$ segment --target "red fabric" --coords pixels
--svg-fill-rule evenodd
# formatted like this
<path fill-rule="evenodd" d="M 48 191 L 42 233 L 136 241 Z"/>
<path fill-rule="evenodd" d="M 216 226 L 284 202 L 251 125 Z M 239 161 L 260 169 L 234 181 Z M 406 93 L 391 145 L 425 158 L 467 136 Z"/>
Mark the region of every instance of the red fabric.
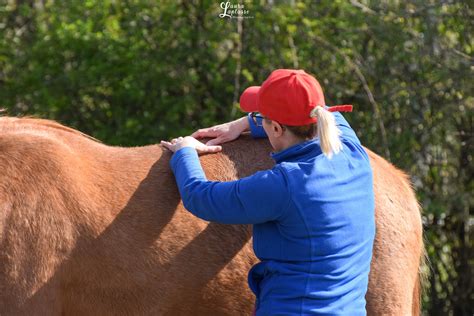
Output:
<path fill-rule="evenodd" d="M 242 94 L 240 98 L 240 105 L 243 110 L 247 112 L 251 112 L 258 111 L 264 116 L 283 124 L 293 126 L 306 125 L 317 121 L 316 117 L 310 117 L 311 110 L 318 106 L 325 106 L 324 93 L 318 81 L 312 76 L 308 74 L 303 70 L 279 69 L 272 72 L 261 86 L 253 86 L 246 89 Z M 330 111 L 352 111 L 352 105 L 342 105 L 329 108 Z"/>
<path fill-rule="evenodd" d="M 353 108 L 353 106 L 351 105 L 338 105 L 330 107 L 327 109 L 331 112 L 352 112 Z"/>

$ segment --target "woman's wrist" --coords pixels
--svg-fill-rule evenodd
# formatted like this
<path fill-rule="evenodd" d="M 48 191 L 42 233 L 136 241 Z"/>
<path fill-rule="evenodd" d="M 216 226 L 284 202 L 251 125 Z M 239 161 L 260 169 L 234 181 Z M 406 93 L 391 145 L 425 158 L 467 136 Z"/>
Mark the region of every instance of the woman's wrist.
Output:
<path fill-rule="evenodd" d="M 236 125 L 240 132 L 240 133 L 251 130 L 250 129 L 249 123 L 247 117 L 248 116 L 245 116 L 241 118 L 234 121 L 235 125 Z"/>

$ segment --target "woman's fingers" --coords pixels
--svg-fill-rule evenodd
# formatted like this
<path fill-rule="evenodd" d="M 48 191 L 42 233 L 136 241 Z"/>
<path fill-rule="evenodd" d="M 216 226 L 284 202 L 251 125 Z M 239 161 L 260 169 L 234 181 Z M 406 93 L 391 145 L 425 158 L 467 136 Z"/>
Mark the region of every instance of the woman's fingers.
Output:
<path fill-rule="evenodd" d="M 175 152 L 184 146 L 196 148 L 199 154 L 212 153 L 220 152 L 223 148 L 221 146 L 209 145 L 204 144 L 196 140 L 191 137 L 184 138 L 180 137 L 172 140 L 170 142 L 161 140 L 160 144 L 173 152 Z"/>
<path fill-rule="evenodd" d="M 214 153 L 219 152 L 223 149 L 222 148 L 221 146 L 210 146 L 204 145 L 199 147 L 198 152 L 202 154 L 205 153 Z"/>
<path fill-rule="evenodd" d="M 181 142 L 183 139 L 183 137 L 177 137 L 179 138 L 175 138 L 171 140 L 171 143 L 174 144 L 178 142 Z"/>
<path fill-rule="evenodd" d="M 172 150 L 173 144 L 169 142 L 165 141 L 164 142 L 163 140 L 159 143 L 168 149 Z"/>
<path fill-rule="evenodd" d="M 226 140 L 224 137 L 221 136 L 210 140 L 206 143 L 207 146 L 218 145 L 223 143 L 227 141 Z"/>
<path fill-rule="evenodd" d="M 216 127 L 210 127 L 208 128 L 200 129 L 190 135 L 195 138 L 214 137 L 216 137 L 223 133 Z"/>
<path fill-rule="evenodd" d="M 207 146 L 208 151 L 206 152 L 210 153 L 214 153 L 222 151 L 222 147 L 220 146 Z"/>
<path fill-rule="evenodd" d="M 204 130 L 199 129 L 201 130 L 196 131 L 190 135 L 195 138 L 212 137 L 211 135 L 210 137 L 208 131 Z"/>

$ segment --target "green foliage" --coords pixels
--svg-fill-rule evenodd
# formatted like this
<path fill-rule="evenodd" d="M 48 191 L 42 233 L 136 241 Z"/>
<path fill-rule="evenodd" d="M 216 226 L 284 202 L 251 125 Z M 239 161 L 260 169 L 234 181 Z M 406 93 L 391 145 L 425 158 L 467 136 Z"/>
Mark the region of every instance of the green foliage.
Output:
<path fill-rule="evenodd" d="M 356 111 L 346 116 L 366 146 L 383 155 L 411 175 L 424 213 L 427 245 L 432 272 L 424 302 L 428 314 L 472 314 L 472 229 L 473 181 L 472 142 L 474 97 L 473 92 L 473 7 L 469 1 L 362 1 L 248 1 L 231 3 L 244 3 L 250 19 L 221 19 L 219 2 L 205 0 L 181 1 L 110 0 L 64 1 L 10 1 L 0 5 L 0 106 L 8 107 L 10 115 L 31 114 L 54 119 L 92 135 L 111 145 L 132 146 L 150 144 L 169 137 L 188 134 L 198 128 L 229 120 L 242 115 L 237 108 L 238 97 L 245 87 L 259 84 L 276 68 L 302 68 L 315 75 L 324 86 L 327 104 L 353 103 Z"/>

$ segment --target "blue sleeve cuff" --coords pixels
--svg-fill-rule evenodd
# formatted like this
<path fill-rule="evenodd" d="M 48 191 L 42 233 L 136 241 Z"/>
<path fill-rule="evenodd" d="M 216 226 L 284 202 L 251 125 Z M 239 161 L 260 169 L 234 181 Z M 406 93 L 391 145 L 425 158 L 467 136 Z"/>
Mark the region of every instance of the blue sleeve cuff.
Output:
<path fill-rule="evenodd" d="M 265 131 L 262 126 L 256 126 L 251 116 L 251 114 L 250 112 L 247 116 L 248 121 L 249 123 L 251 134 L 253 138 L 266 138 L 267 136 Z M 258 123 L 261 124 L 262 119 L 261 118 L 257 118 Z"/>

